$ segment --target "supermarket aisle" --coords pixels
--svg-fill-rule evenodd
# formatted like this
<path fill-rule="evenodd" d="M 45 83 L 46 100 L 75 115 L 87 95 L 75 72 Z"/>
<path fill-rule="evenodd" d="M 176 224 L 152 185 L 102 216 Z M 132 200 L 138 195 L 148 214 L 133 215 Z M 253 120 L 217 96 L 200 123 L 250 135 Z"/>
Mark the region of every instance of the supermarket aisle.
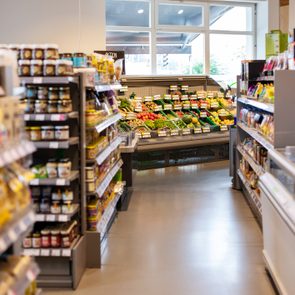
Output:
<path fill-rule="evenodd" d="M 60 294 L 115 295 L 214 295 L 266 295 L 275 294 L 265 273 L 261 252 L 262 248 L 262 236 L 259 228 L 241 194 L 230 189 L 230 179 L 228 175 L 228 162 L 139 172 L 137 176 L 135 190 L 129 211 L 120 214 L 110 233 L 107 247 L 104 254 L 103 268 L 99 270 L 90 270 L 86 272 L 78 290 L 74 292 L 59 292 Z M 52 295 L 58 292 L 44 293 Z"/>

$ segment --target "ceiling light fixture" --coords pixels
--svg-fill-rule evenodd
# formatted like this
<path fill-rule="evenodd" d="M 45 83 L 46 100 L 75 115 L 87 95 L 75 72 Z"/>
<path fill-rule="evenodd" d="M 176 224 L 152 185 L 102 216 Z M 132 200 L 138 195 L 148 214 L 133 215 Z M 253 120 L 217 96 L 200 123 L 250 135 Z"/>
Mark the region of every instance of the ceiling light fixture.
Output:
<path fill-rule="evenodd" d="M 142 9 L 140 9 L 136 12 L 139 14 L 143 14 L 144 12 L 144 10 Z"/>
<path fill-rule="evenodd" d="M 183 14 L 184 10 L 182 9 L 178 11 L 179 16 L 180 15 Z"/>

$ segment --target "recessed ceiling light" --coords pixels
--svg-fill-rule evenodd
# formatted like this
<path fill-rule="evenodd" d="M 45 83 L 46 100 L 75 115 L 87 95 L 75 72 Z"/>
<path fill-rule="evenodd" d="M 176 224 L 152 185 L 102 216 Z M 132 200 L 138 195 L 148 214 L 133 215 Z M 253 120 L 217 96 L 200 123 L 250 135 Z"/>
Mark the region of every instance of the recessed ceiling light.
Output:
<path fill-rule="evenodd" d="M 184 10 L 182 9 L 178 11 L 179 16 L 180 15 L 183 14 Z"/>
<path fill-rule="evenodd" d="M 139 14 L 143 14 L 144 12 L 144 10 L 142 9 L 140 9 L 136 12 Z"/>

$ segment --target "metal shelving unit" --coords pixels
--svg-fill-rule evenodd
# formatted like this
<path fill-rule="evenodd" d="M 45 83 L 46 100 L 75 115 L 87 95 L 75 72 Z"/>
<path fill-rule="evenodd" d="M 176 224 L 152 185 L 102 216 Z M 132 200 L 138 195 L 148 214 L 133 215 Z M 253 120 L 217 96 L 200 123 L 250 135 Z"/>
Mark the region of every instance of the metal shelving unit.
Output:
<path fill-rule="evenodd" d="M 73 137 L 68 140 L 64 141 L 34 141 L 34 144 L 37 149 L 67 149 L 71 146 L 80 144 L 79 143 L 79 138 L 77 137 Z"/>
<path fill-rule="evenodd" d="M 62 122 L 66 121 L 70 119 L 77 119 L 79 118 L 79 114 L 76 110 L 75 112 L 66 113 L 50 114 L 25 114 L 24 116 L 24 120 L 27 121 L 43 121 Z"/>

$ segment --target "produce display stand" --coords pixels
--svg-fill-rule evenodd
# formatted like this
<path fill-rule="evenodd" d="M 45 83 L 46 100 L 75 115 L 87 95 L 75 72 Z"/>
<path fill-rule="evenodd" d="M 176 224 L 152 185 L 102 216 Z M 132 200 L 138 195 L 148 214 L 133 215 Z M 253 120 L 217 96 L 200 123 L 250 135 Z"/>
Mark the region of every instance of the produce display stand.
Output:
<path fill-rule="evenodd" d="M 239 164 L 242 159 L 247 163 L 255 173 L 259 179 L 265 174 L 265 170 L 243 147 L 242 143 L 247 138 L 254 139 L 260 145 L 269 152 L 277 148 L 282 148 L 289 145 L 295 145 L 294 116 L 295 109 L 293 97 L 295 90 L 295 85 L 294 83 L 295 75 L 294 71 L 282 70 L 275 72 L 275 76 L 267 79 L 257 78 L 251 80 L 252 84 L 257 81 L 265 83 L 273 82 L 275 89 L 275 97 L 274 104 L 270 104 L 255 100 L 251 97 L 243 96 L 238 92 L 237 107 L 237 114 L 239 115 L 242 109 L 246 109 L 259 114 L 274 115 L 274 130 L 273 143 L 268 139 L 258 130 L 248 127 L 244 122 L 239 119 L 237 123 L 237 136 L 234 146 L 235 155 L 233 157 L 237 167 L 234 177 L 241 180 L 233 187 L 242 190 L 260 225 L 262 224 L 262 211 L 261 198 L 256 191 L 252 189 L 248 180 L 240 169 Z M 239 86 L 242 83 L 248 85 L 250 81 L 242 81 L 238 78 Z M 252 76 L 259 76 L 259 72 L 256 71 Z"/>
<path fill-rule="evenodd" d="M 39 273 L 39 269 L 33 258 L 29 259 L 21 256 L 21 249 L 22 239 L 29 233 L 33 226 L 35 221 L 35 216 L 32 204 L 29 202 L 21 207 L 10 209 L 10 218 L 4 223 L 5 216 L 1 216 L 3 223 L 0 228 L 0 254 L 2 258 L 2 264 L 0 270 L 3 279 L 5 273 L 9 278 L 9 282 L 1 279 L 1 290 L 7 294 L 24 294 L 26 290 L 36 279 Z M 9 142 L 6 141 L 4 134 L 2 134 L 3 138 L 2 146 L 0 150 L 0 167 L 3 173 L 7 173 L 8 166 L 18 161 L 22 161 L 22 168 L 28 168 L 25 161 L 35 150 L 34 144 L 24 139 L 22 140 L 18 137 L 10 138 Z M 14 89 L 13 66 L 0 66 L 1 80 L 0 85 L 1 93 L 7 95 L 0 97 L 2 114 L 6 114 L 6 119 L 13 120 L 16 116 L 17 112 L 19 115 L 20 109 L 14 109 L 19 103 L 18 97 L 13 97 Z M 14 190 L 6 191 L 10 194 L 5 197 L 5 191 L 8 187 L 6 182 L 4 188 L 3 177 L 1 189 L 2 197 L 1 210 L 5 210 L 6 204 L 4 201 L 4 197 L 10 198 L 15 200 L 19 197 Z M 9 122 L 3 122 L 2 129 L 2 133 L 4 132 L 4 127 L 7 128 Z M 3 109 L 5 105 L 9 105 L 11 109 Z M 24 133 L 22 126 L 18 133 Z M 11 266 L 10 258 L 15 260 Z M 21 177 L 21 174 L 16 174 L 15 176 Z M 6 266 L 3 264 L 7 258 Z M 10 117 L 13 111 L 14 117 Z M 27 191 L 28 182 L 25 185 Z M 26 182 L 23 178 L 22 183 Z M 8 289 L 6 290 L 6 283 Z"/>
<path fill-rule="evenodd" d="M 216 161 L 224 159 L 228 159 L 229 126 L 207 127 L 180 129 L 176 127 L 172 132 L 162 131 L 152 131 L 140 134 L 136 150 L 132 155 L 133 161 L 133 168 L 141 170 L 141 169 L 158 168 L 170 166 L 200 163 L 211 161 Z M 148 76 L 142 77 L 126 76 L 122 78 L 121 97 L 128 97 L 135 93 L 137 97 L 141 97 L 145 103 L 150 97 L 153 102 L 164 97 L 174 87 L 179 88 L 186 87 L 188 93 L 195 93 L 199 91 L 219 92 L 221 86 L 209 76 Z M 198 112 L 202 118 L 202 112 L 206 112 L 206 107 L 194 105 L 189 103 L 190 99 L 186 94 L 179 98 L 182 102 L 180 109 L 176 109 L 176 105 L 170 110 L 189 111 Z M 128 116 L 136 118 L 138 112 L 135 107 L 134 115 L 127 113 L 127 121 Z M 185 98 L 188 102 L 188 106 L 185 105 Z M 163 106 L 163 111 L 165 111 L 166 105 Z M 155 111 L 155 113 L 163 113 Z M 174 99 L 172 94 L 172 100 Z"/>

